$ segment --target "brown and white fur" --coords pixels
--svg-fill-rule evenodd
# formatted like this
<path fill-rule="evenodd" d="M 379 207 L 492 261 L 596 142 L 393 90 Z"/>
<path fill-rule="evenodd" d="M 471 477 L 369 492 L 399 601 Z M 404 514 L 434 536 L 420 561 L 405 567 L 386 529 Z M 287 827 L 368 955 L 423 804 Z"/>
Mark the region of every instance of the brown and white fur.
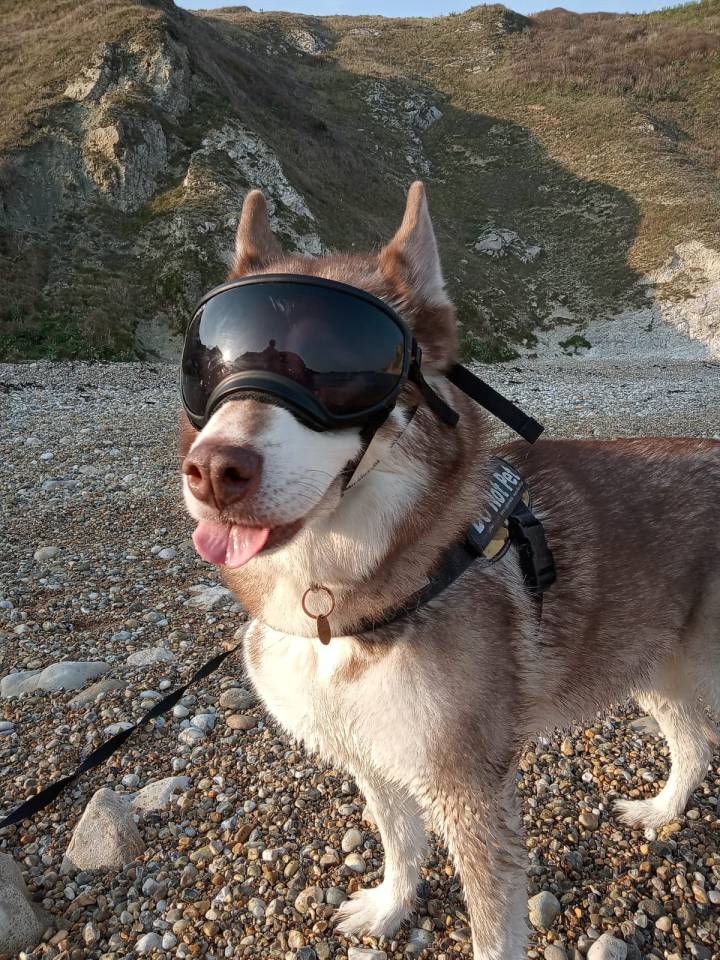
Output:
<path fill-rule="evenodd" d="M 519 960 L 527 954 L 525 851 L 514 780 L 519 756 L 529 736 L 589 715 L 631 695 L 656 719 L 671 748 L 672 766 L 666 786 L 651 800 L 617 803 L 618 816 L 627 824 L 656 828 L 678 816 L 707 771 L 717 735 L 704 707 L 720 711 L 720 527 L 712 521 L 720 498 L 720 442 L 656 439 L 604 441 L 545 440 L 496 446 L 489 417 L 439 373 L 455 356 L 456 336 L 422 184 L 412 185 L 402 225 L 392 241 L 376 255 L 284 256 L 270 229 L 262 194 L 251 192 L 243 208 L 232 277 L 260 272 L 295 272 L 342 280 L 381 296 L 404 316 L 422 345 L 426 375 L 462 416 L 455 430 L 440 422 L 410 385 L 365 455 L 348 490 L 341 496 L 340 474 L 362 449 L 358 430 L 313 433 L 282 408 L 248 399 L 227 401 L 199 434 L 183 417 L 180 454 L 189 460 L 199 451 L 249 448 L 261 457 L 261 475 L 250 496 L 228 506 L 195 498 L 184 476 L 184 499 L 193 518 L 272 527 L 268 548 L 239 570 L 225 572 L 226 581 L 254 618 L 245 639 L 246 668 L 269 711 L 292 736 L 354 775 L 379 825 L 386 858 L 383 883 L 355 894 L 338 912 L 339 930 L 348 935 L 391 935 L 413 910 L 428 824 L 444 838 L 462 878 L 470 916 L 475 960 Z M 301 596 L 313 583 L 330 587 L 338 604 L 329 621 L 334 631 L 391 607 L 417 589 L 441 553 L 480 512 L 489 456 L 497 452 L 509 460 L 526 476 L 556 559 L 558 578 L 546 597 L 540 628 L 512 551 L 494 566 L 475 564 L 445 592 L 417 613 L 368 636 L 336 636 L 324 647 L 301 605 Z M 420 406 L 408 427 L 403 411 Z"/>

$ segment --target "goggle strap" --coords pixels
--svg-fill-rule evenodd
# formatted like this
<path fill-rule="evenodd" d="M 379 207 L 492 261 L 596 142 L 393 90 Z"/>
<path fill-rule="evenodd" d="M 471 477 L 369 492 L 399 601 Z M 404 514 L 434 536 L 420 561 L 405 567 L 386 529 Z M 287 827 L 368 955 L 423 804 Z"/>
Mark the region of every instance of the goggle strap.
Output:
<path fill-rule="evenodd" d="M 421 371 L 419 354 L 412 357 L 408 373 L 409 379 L 417 385 L 429 406 L 438 417 L 451 427 L 455 427 L 459 419 L 459 414 L 445 402 L 442 398 L 426 381 Z"/>
<path fill-rule="evenodd" d="M 456 363 L 444 375 L 456 386 L 513 430 L 529 443 L 534 443 L 545 429 L 542 425 L 463 366 Z"/>

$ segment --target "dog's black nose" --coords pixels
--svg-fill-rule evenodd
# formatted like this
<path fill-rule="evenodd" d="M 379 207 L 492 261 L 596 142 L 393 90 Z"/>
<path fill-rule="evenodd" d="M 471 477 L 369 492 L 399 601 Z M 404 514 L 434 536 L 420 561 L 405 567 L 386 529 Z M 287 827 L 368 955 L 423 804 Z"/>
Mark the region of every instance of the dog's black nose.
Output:
<path fill-rule="evenodd" d="M 213 504 L 220 510 L 224 509 L 241 500 L 249 498 L 257 491 L 261 478 L 263 457 L 249 448 L 218 444 L 208 440 L 200 443 L 185 457 L 182 466 L 182 473 L 186 476 L 189 489 L 196 498 L 206 503 Z"/>

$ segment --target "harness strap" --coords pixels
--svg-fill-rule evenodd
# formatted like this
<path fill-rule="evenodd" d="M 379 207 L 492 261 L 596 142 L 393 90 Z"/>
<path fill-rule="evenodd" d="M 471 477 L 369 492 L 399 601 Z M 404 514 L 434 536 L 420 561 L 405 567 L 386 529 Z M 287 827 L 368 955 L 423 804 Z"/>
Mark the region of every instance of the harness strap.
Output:
<path fill-rule="evenodd" d="M 524 582 L 531 598 L 537 602 L 538 617 L 542 615 L 542 594 L 555 582 L 556 574 L 553 556 L 547 544 L 542 524 L 530 508 L 530 496 L 526 481 L 508 462 L 500 458 L 492 458 L 493 468 L 485 513 L 466 529 L 464 539 L 447 550 L 425 585 L 413 593 L 401 606 L 388 610 L 379 619 L 368 618 L 334 636 L 348 636 L 371 633 L 417 611 L 445 590 L 479 559 L 489 565 L 500 560 L 512 545 L 517 549 Z M 502 528 L 506 528 L 506 541 L 494 552 L 489 552 Z M 331 638 L 326 635 L 324 643 Z"/>

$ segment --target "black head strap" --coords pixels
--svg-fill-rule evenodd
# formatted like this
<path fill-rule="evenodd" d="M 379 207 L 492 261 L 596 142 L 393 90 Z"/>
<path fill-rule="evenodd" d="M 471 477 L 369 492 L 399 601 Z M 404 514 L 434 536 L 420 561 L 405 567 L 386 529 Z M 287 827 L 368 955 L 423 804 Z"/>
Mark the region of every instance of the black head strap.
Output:
<path fill-rule="evenodd" d="M 529 443 L 534 443 L 539 437 L 543 431 L 544 427 L 514 404 L 464 367 L 457 363 L 444 373 L 452 383 L 517 433 Z"/>
<path fill-rule="evenodd" d="M 438 417 L 451 427 L 455 427 L 459 419 L 459 414 L 446 403 L 443 399 L 427 382 L 422 373 L 420 365 L 420 349 L 418 346 L 417 355 L 413 354 L 408 373 L 408 378 L 417 385 L 421 393 L 431 409 Z"/>
<path fill-rule="evenodd" d="M 455 363 L 445 372 L 445 376 L 457 387 L 516 432 L 529 443 L 534 443 L 543 432 L 544 427 L 514 404 L 460 364 Z M 429 406 L 438 417 L 450 426 L 455 427 L 459 419 L 459 415 L 426 381 L 421 370 L 422 350 L 414 339 L 412 345 L 412 354 L 407 377 L 417 385 Z"/>

